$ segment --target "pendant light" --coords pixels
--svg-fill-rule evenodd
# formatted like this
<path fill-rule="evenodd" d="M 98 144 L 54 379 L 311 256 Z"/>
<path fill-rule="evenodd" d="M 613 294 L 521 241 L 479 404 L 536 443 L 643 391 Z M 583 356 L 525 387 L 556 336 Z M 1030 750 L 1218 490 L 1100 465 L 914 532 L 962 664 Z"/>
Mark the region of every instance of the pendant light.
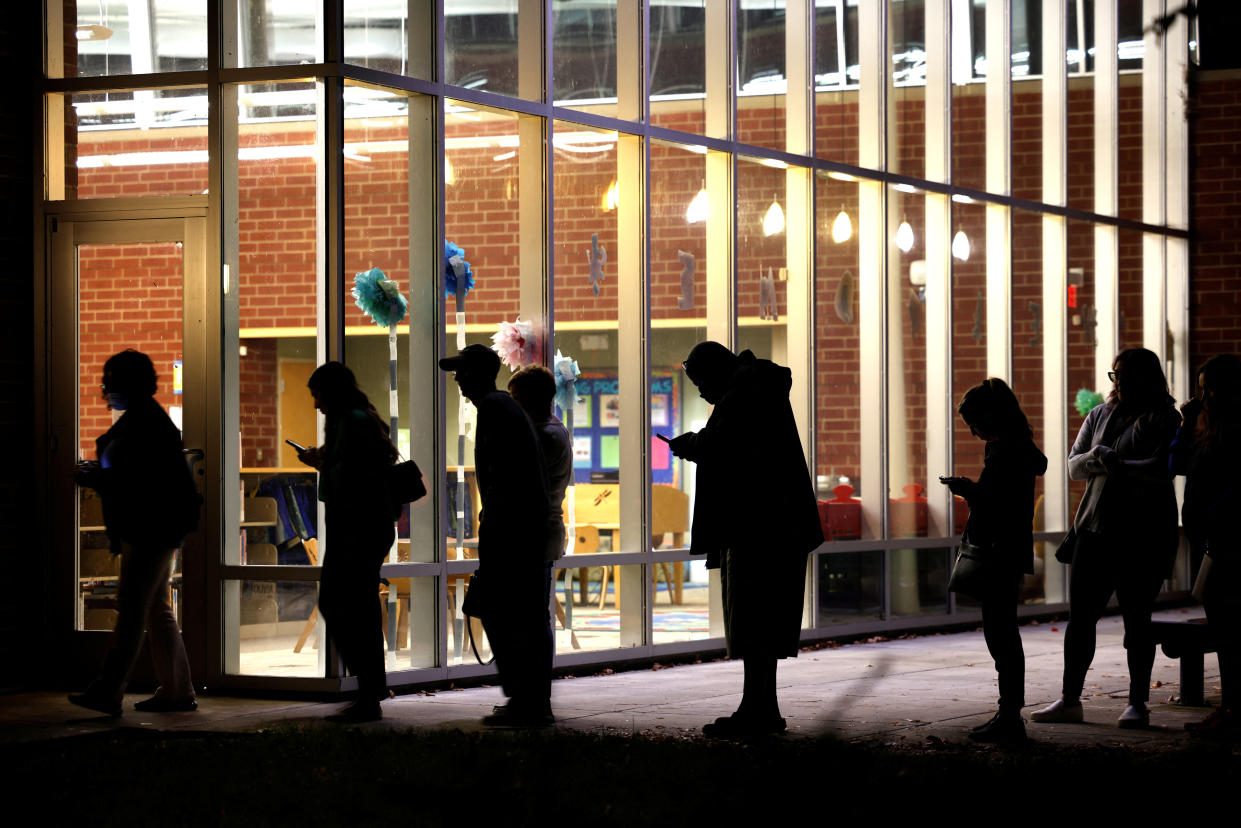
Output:
<path fill-rule="evenodd" d="M 705 181 L 704 186 L 700 189 L 691 201 L 686 210 L 685 216 L 687 223 L 692 224 L 706 221 L 709 217 L 710 213 L 710 205 L 709 196 L 705 188 Z"/>
<path fill-rule="evenodd" d="M 762 221 L 762 228 L 765 236 L 770 236 L 775 235 L 783 231 L 785 227 L 785 219 L 784 212 L 776 197 L 776 193 L 773 193 L 773 200 L 767 210 Z"/>
<path fill-rule="evenodd" d="M 969 240 L 964 231 L 959 229 L 953 239 L 951 246 L 952 255 L 959 260 L 964 261 L 968 261 L 971 252 L 971 248 Z"/>
<path fill-rule="evenodd" d="M 835 218 L 832 225 L 832 238 L 835 243 L 843 243 L 851 239 L 853 232 L 852 224 L 849 216 L 845 210 L 842 203 L 840 211 Z"/>
<path fill-rule="evenodd" d="M 915 240 L 912 228 L 906 218 L 903 218 L 902 222 L 898 228 L 895 239 L 896 246 L 903 252 L 908 253 L 912 249 Z"/>

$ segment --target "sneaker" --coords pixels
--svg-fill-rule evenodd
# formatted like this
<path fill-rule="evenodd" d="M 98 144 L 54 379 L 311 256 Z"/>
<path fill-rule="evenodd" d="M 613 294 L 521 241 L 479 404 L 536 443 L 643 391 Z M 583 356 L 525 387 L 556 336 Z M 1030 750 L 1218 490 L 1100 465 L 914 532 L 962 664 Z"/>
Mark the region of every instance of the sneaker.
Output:
<path fill-rule="evenodd" d="M 134 710 L 141 712 L 166 713 L 171 712 L 193 712 L 197 710 L 196 699 L 169 699 L 162 697 L 154 696 L 148 699 L 134 703 Z"/>
<path fill-rule="evenodd" d="M 787 725 L 785 718 L 777 716 L 770 718 L 758 719 L 734 713 L 734 715 L 718 718 L 713 722 L 703 726 L 703 734 L 709 738 L 736 740 L 745 740 L 780 734 L 786 731 Z"/>
<path fill-rule="evenodd" d="M 1024 743 L 1027 737 L 1022 717 L 1017 713 L 997 713 L 992 719 L 980 726 L 973 729 L 968 737 L 975 742 L 991 744 L 1015 744 Z"/>
<path fill-rule="evenodd" d="M 103 698 L 88 691 L 83 693 L 69 694 L 68 701 L 75 705 L 113 717 L 120 717 L 122 713 L 122 708 L 119 702 Z"/>
<path fill-rule="evenodd" d="M 1184 723 L 1184 729 L 1192 733 L 1213 736 L 1219 736 L 1236 732 L 1241 724 L 1236 714 L 1231 708 L 1218 707 L 1202 720 Z"/>
<path fill-rule="evenodd" d="M 1084 719 L 1083 705 L 1079 702 L 1069 702 L 1063 699 L 1059 699 L 1042 709 L 1031 714 L 1031 721 L 1038 723 L 1081 723 Z"/>
<path fill-rule="evenodd" d="M 382 720 L 382 713 L 378 701 L 356 701 L 337 713 L 326 716 L 327 721 L 338 723 L 361 723 Z"/>
<path fill-rule="evenodd" d="M 1149 727 L 1150 723 L 1150 715 L 1149 710 L 1144 703 L 1137 703 L 1128 705 L 1117 721 L 1118 727 L 1125 729 L 1143 729 Z"/>

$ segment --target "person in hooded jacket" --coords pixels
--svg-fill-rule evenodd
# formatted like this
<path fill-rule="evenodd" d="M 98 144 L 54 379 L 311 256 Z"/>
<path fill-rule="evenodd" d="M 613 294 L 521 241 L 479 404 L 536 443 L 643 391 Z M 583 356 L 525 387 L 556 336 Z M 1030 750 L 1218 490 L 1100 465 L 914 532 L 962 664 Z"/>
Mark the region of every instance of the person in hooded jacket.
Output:
<path fill-rule="evenodd" d="M 673 455 L 698 464 L 690 554 L 706 554 L 708 567 L 720 569 L 728 657 L 744 661 L 744 694 L 736 712 L 703 727 L 706 735 L 718 738 L 743 738 L 784 731 L 787 723 L 780 715 L 775 684 L 777 660 L 798 655 L 807 557 L 824 539 L 812 483 L 789 400 L 792 378 L 790 370 L 743 350 L 738 356 L 719 343 L 706 341 L 694 346 L 682 367 L 713 410 L 704 428 L 670 440 Z"/>
<path fill-rule="evenodd" d="M 169 584 L 175 554 L 189 532 L 197 528 L 200 499 L 184 459 L 180 432 L 156 399 L 157 375 L 149 356 L 131 349 L 114 355 L 105 362 L 102 389 L 110 409 L 122 412 L 110 429 L 96 440 L 97 460 L 81 464 L 74 477 L 80 486 L 96 490 L 102 501 L 104 521 L 113 553 L 122 557 L 117 595 L 118 615 L 103 669 L 85 692 L 68 696 L 73 704 L 114 716 L 121 715 L 121 702 L 146 629 L 159 687 L 153 697 L 134 704 L 140 712 L 190 712 L 197 709 L 189 662 L 175 612 L 171 606 Z"/>
<path fill-rule="evenodd" d="M 1109 375 L 1115 386 L 1107 402 L 1093 409 L 1085 419 L 1068 457 L 1069 478 L 1088 481 L 1074 520 L 1070 580 L 1070 618 L 1065 633 L 1062 698 L 1030 716 L 1035 723 L 1083 722 L 1082 690 L 1095 650 L 1095 627 L 1114 592 L 1124 620 L 1124 642 L 1130 675 L 1129 704 L 1116 723 L 1123 728 L 1141 728 L 1149 725 L 1148 701 L 1155 648 L 1150 616 L 1163 581 L 1171 569 L 1179 543 L 1176 499 L 1169 467 L 1169 450 L 1181 420 L 1174 406 L 1159 357 L 1145 348 L 1132 348 L 1118 354 Z"/>
<path fill-rule="evenodd" d="M 1046 471 L 1047 459 L 1033 442 L 1031 427 L 1012 390 L 1002 379 L 990 378 L 966 391 L 957 410 L 973 436 L 986 441 L 983 470 L 976 482 L 967 477 L 945 477 L 940 480 L 969 503 L 970 511 L 964 535 L 972 543 L 988 550 L 988 584 L 980 602 L 985 642 L 996 666 L 1000 695 L 997 712 L 989 721 L 971 730 L 971 739 L 982 742 L 1017 742 L 1026 739 L 1021 710 L 1024 705 L 1024 653 L 1017 621 L 1020 583 L 1023 575 L 1034 572 L 1033 525 L 1035 479 Z"/>

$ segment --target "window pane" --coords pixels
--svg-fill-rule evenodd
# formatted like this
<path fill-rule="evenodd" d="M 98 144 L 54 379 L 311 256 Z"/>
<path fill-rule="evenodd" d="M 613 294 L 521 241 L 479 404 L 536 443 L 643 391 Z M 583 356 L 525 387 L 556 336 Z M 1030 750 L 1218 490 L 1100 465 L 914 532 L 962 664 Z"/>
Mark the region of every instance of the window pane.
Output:
<path fill-rule="evenodd" d="M 226 624 L 231 624 L 238 637 L 233 664 L 226 657 L 226 673 L 238 675 L 304 677 L 324 677 L 326 644 L 325 625 L 317 611 L 318 583 L 311 581 L 226 580 L 223 585 Z"/>
<path fill-rule="evenodd" d="M 952 182 L 958 186 L 981 190 L 985 188 L 987 124 L 985 106 L 985 75 L 987 66 L 985 47 L 985 7 L 980 0 L 971 0 L 969 16 L 963 18 L 954 15 L 951 22 L 952 56 L 951 60 L 952 90 Z M 954 12 L 963 5 L 953 3 Z"/>
<path fill-rule="evenodd" d="M 445 79 L 448 84 L 511 96 L 519 95 L 519 43 L 518 0 L 495 0 L 482 6 L 473 0 L 445 0 Z M 541 96 L 541 74 L 540 70 L 537 96 Z M 543 50 L 537 45 L 531 44 L 539 56 Z"/>
<path fill-rule="evenodd" d="M 569 568 L 557 569 L 557 580 L 553 585 L 557 599 L 555 624 L 556 652 L 562 654 L 621 648 L 641 643 L 645 611 L 632 609 L 645 603 L 621 598 L 625 589 L 641 588 L 649 570 L 646 565 L 602 566 L 589 566 L 591 547 L 604 551 L 598 544 L 599 538 L 591 534 L 584 545 L 579 538 L 577 558 L 566 557 L 558 563 Z M 685 640 L 685 635 L 701 631 L 700 613 L 690 612 L 679 618 L 665 617 L 663 633 L 679 635 L 675 640 Z M 664 575 L 660 572 L 660 583 L 664 584 Z M 605 538 L 605 546 L 611 539 Z"/>
<path fill-rule="evenodd" d="M 951 410 L 953 433 L 953 474 L 977 478 L 982 469 L 985 443 L 970 433 L 970 429 L 956 412 L 956 405 L 968 389 L 980 383 L 989 376 L 987 368 L 987 243 L 986 224 L 988 207 L 982 204 L 954 201 L 952 205 L 953 224 L 952 255 L 952 326 L 951 343 L 952 365 Z M 963 532 L 968 509 L 963 505 L 954 509 L 955 532 Z"/>
<path fill-rule="evenodd" d="M 1071 23 L 1068 55 L 1070 78 L 1068 85 L 1066 122 L 1067 126 L 1067 205 L 1077 209 L 1093 211 L 1098 208 L 1094 184 L 1095 165 L 1094 161 L 1095 141 L 1094 123 L 1095 109 L 1095 77 L 1080 72 L 1080 61 L 1074 64 L 1072 59 L 1078 57 L 1075 26 L 1077 17 L 1071 3 L 1068 12 Z M 1084 30 L 1082 42 L 1089 54 L 1094 50 L 1093 27 L 1088 25 Z M 1123 179 L 1125 175 L 1123 164 L 1119 172 Z M 1104 140 L 1111 140 L 1111 136 L 1099 136 Z"/>
<path fill-rule="evenodd" d="M 706 0 L 684 0 L 678 4 L 651 5 L 649 47 L 650 75 L 650 115 L 652 123 L 658 126 L 699 134 L 705 131 L 705 18 Z"/>
<path fill-rule="evenodd" d="M 344 26 L 344 55 L 347 62 L 377 70 L 402 75 L 411 74 L 409 60 L 413 51 L 426 48 L 429 44 L 416 40 L 429 25 L 431 20 L 416 20 L 413 29 L 407 25 L 408 3 L 394 3 L 389 0 L 344 0 L 343 8 Z"/>
<path fill-rule="evenodd" d="M 892 171 L 914 177 L 925 177 L 926 134 L 925 121 L 925 17 L 922 3 L 911 0 L 888 0 L 888 23 L 892 41 L 892 87 L 889 91 L 889 105 L 892 109 L 888 139 L 888 151 Z"/>
<path fill-rule="evenodd" d="M 1095 381 L 1095 361 L 1099 343 L 1095 297 L 1095 284 L 1094 225 L 1088 222 L 1069 220 L 1067 226 L 1068 259 L 1067 358 L 1069 412 L 1068 416 L 1067 445 L 1071 449 L 1086 415 L 1093 404 L 1088 401 L 1089 395 L 1096 392 L 1105 398 L 1111 387 L 1097 388 Z M 1071 522 L 1085 489 L 1086 482 L 1069 479 L 1070 508 L 1068 514 Z"/>
<path fill-rule="evenodd" d="M 1042 202 L 1042 168 L 1043 88 L 1040 79 L 1030 77 L 1041 64 L 1041 0 L 1024 0 L 1020 8 L 1014 5 L 1012 22 L 1013 56 L 1011 69 L 1012 91 L 1012 160 L 1011 164 L 1012 195 Z M 1090 170 L 1092 165 L 1070 164 L 1069 169 Z M 1050 72 L 1063 71 L 1063 67 L 1052 66 Z M 1071 140 L 1067 146 L 1075 147 Z"/>
<path fill-rule="evenodd" d="M 946 614 L 948 610 L 947 585 L 952 548 L 930 548 L 926 549 L 894 549 L 889 552 L 891 567 L 888 584 L 891 594 L 892 617 L 924 616 Z"/>
<path fill-rule="evenodd" d="M 1118 349 L 1145 347 L 1143 302 L 1144 284 L 1144 265 L 1143 234 L 1136 230 L 1119 229 L 1117 233 L 1118 241 L 1118 285 L 1117 289 L 1119 312 L 1117 321 L 1118 331 Z"/>
<path fill-rule="evenodd" d="M 736 101 L 737 111 L 737 141 L 778 150 L 785 150 L 785 101 L 787 86 L 785 59 L 785 8 L 752 8 L 750 3 L 739 2 L 736 14 L 738 59 Z"/>
<path fill-rule="evenodd" d="M 771 359 L 782 364 L 787 362 L 786 317 L 788 313 L 785 220 L 785 170 L 782 162 L 765 162 L 748 158 L 739 158 L 737 168 L 737 223 L 738 252 L 736 308 L 738 331 L 738 351 L 749 349 L 760 359 Z"/>
<path fill-rule="evenodd" d="M 837 4 L 836 0 L 815 0 L 815 83 L 816 153 L 818 157 L 850 164 L 858 164 L 858 84 L 860 75 L 858 61 L 858 10 L 856 4 Z"/>
<path fill-rule="evenodd" d="M 617 95 L 618 54 L 617 49 L 617 0 L 602 0 L 586 4 L 569 0 L 553 0 L 554 100 L 557 104 L 581 107 L 615 102 Z M 634 59 L 629 65 L 637 67 L 641 63 Z"/>
<path fill-rule="evenodd" d="M 82 199 L 203 194 L 208 188 L 207 146 L 207 99 L 204 87 L 184 88 L 49 96 L 49 150 L 53 157 L 62 151 L 65 161 L 63 168 L 51 170 L 48 198 Z"/>
<path fill-rule="evenodd" d="M 165 72 L 206 70 L 207 66 L 207 0 L 152 0 L 142 3 L 132 3 L 110 0 L 93 3 L 82 0 L 75 3 L 65 3 L 65 30 L 59 35 L 63 40 L 64 77 L 92 77 Z M 49 33 L 49 43 L 53 43 L 57 33 Z"/>
<path fill-rule="evenodd" d="M 237 40 L 236 66 L 246 67 L 316 63 L 323 60 L 322 25 L 318 18 L 320 14 L 313 4 L 284 3 L 279 0 L 236 0 L 236 10 L 239 32 Z"/>
<path fill-rule="evenodd" d="M 884 554 L 881 550 L 859 552 L 828 552 L 817 556 L 819 570 L 818 581 L 818 602 L 817 627 L 883 618 Z"/>

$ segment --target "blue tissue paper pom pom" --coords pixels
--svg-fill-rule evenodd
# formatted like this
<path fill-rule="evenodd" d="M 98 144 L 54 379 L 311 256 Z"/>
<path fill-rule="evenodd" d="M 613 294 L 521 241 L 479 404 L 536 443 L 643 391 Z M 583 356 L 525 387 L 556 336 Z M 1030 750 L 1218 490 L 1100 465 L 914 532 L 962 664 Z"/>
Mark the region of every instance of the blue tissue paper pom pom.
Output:
<path fill-rule="evenodd" d="M 459 279 L 461 280 L 462 295 L 467 295 L 475 284 L 475 278 L 469 262 L 465 260 L 465 251 L 450 241 L 445 241 L 445 279 L 446 295 L 453 296 L 457 294 Z"/>
<path fill-rule="evenodd" d="M 388 279 L 380 268 L 373 268 L 369 270 L 355 275 L 352 294 L 358 307 L 372 318 L 376 325 L 383 327 L 393 327 L 404 319 L 407 311 L 408 303 L 395 282 Z"/>

